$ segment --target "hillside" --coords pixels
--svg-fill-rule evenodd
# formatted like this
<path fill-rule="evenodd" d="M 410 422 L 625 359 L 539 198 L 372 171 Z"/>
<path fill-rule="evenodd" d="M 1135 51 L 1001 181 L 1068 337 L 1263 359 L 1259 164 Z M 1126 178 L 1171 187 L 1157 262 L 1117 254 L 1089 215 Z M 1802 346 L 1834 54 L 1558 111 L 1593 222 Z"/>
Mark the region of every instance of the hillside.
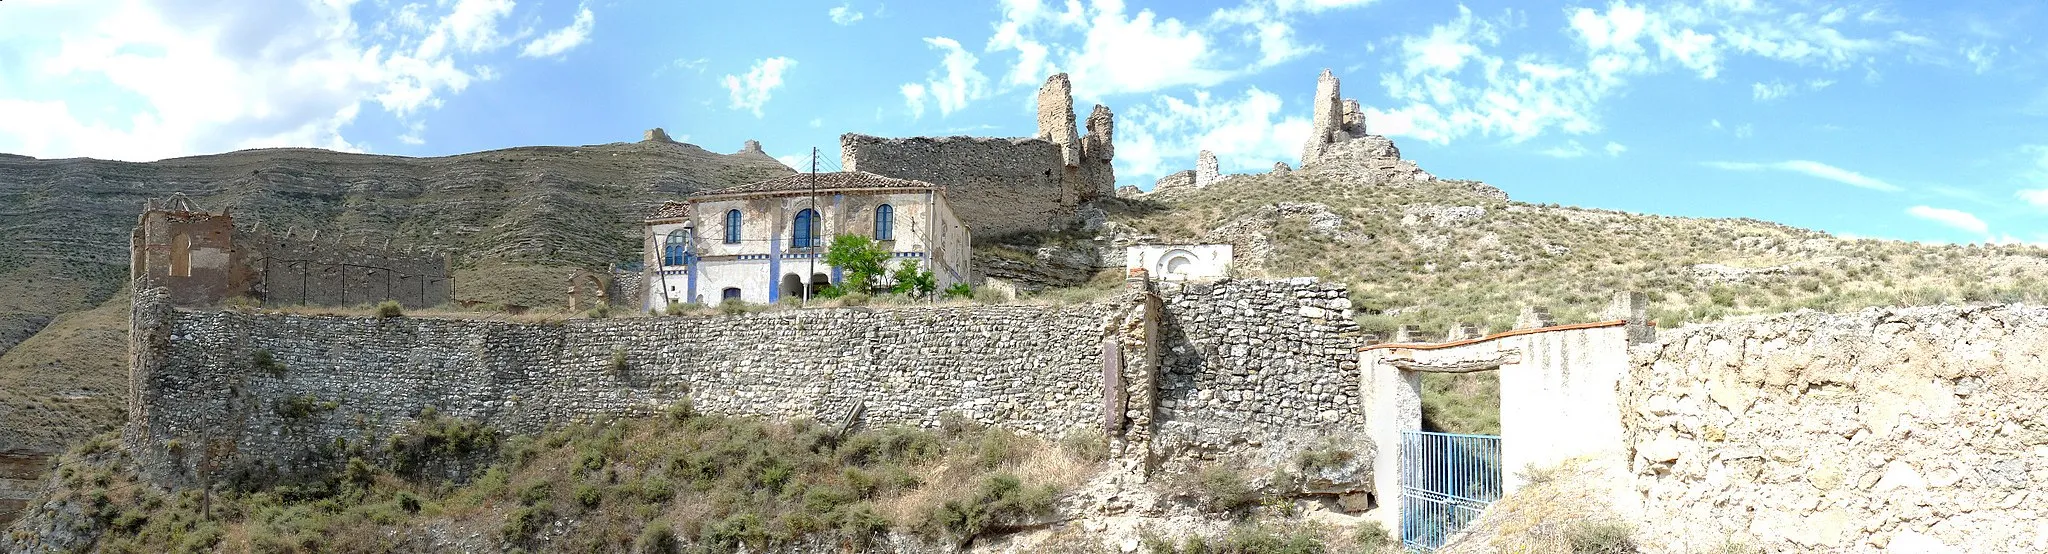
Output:
<path fill-rule="evenodd" d="M 528 305 L 559 305 L 561 283 L 574 268 L 602 268 L 612 262 L 638 260 L 640 243 L 633 225 L 659 202 L 699 190 L 730 186 L 792 172 L 760 152 L 720 155 L 693 145 L 656 140 L 577 147 L 525 147 L 434 158 L 352 154 L 310 149 L 265 149 L 137 163 L 84 159 L 47 160 L 0 155 L 0 282 L 9 283 L 0 298 L 0 450 L 49 452 L 95 428 L 116 423 L 123 394 L 125 303 L 119 296 L 127 276 L 129 234 L 145 201 L 181 191 L 206 210 L 232 206 L 238 224 L 259 222 L 267 228 L 319 230 L 321 236 L 445 249 L 454 252 L 462 299 Z"/>
<path fill-rule="evenodd" d="M 1655 318 L 1664 328 L 1749 314 L 1786 312 L 1805 307 L 1835 313 L 1872 306 L 2038 301 L 2048 298 L 2039 276 L 2048 268 L 2048 249 L 2018 245 L 1937 245 L 1870 239 L 1850 239 L 1758 220 L 1671 217 L 1518 202 L 1472 181 L 1420 181 L 1318 168 L 1307 171 L 1235 176 L 1204 188 L 1179 188 L 1144 197 L 1138 204 L 1156 205 L 1116 220 L 1161 242 L 1228 242 L 1238 245 L 1237 259 L 1246 273 L 1279 276 L 1311 275 L 1349 284 L 1367 330 L 1390 331 L 1400 325 L 1420 325 L 1427 334 L 1440 336 L 1455 322 L 1469 322 L 1491 331 L 1510 329 L 1522 306 L 1548 306 L 1558 321 L 1588 321 L 1618 289 L 1649 292 Z"/>

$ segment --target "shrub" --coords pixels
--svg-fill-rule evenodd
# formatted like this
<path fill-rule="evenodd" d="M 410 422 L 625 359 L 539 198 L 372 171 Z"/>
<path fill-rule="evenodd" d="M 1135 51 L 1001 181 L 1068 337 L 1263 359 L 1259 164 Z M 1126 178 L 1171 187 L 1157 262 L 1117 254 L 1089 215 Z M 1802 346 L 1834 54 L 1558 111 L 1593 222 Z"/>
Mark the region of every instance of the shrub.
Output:
<path fill-rule="evenodd" d="M 659 521 L 654 521 L 645 526 L 634 543 L 633 550 L 634 554 L 673 554 L 678 552 L 678 537 L 667 522 Z"/>
<path fill-rule="evenodd" d="M 1100 462 L 1106 460 L 1109 454 L 1109 446 L 1108 439 L 1101 432 L 1084 428 L 1080 428 L 1069 432 L 1060 439 L 1060 447 L 1070 456 L 1091 462 Z"/>
<path fill-rule="evenodd" d="M 274 402 L 273 409 L 277 415 L 289 421 L 294 422 L 311 417 L 316 414 L 334 410 L 338 407 L 338 403 L 330 401 L 322 401 L 311 395 L 301 395 Z"/>
<path fill-rule="evenodd" d="M 603 495 L 603 489 L 597 486 L 588 484 L 580 484 L 574 492 L 573 496 L 577 503 L 586 509 L 598 507 L 602 503 Z"/>
<path fill-rule="evenodd" d="M 914 298 L 922 298 L 930 296 L 936 288 L 936 280 L 934 275 L 931 271 L 921 269 L 919 263 L 914 260 L 906 260 L 893 272 L 892 279 L 895 283 L 891 288 L 891 292 L 908 296 Z"/>
<path fill-rule="evenodd" d="M 586 317 L 594 319 L 600 319 L 612 317 L 612 310 L 608 303 L 601 302 L 584 313 Z"/>
<path fill-rule="evenodd" d="M 754 304 L 738 299 L 728 299 L 721 302 L 718 308 L 721 313 L 728 315 L 735 315 L 763 311 L 765 307 Z"/>
<path fill-rule="evenodd" d="M 1382 551 L 1391 551 L 1397 547 L 1397 538 L 1388 530 L 1377 521 L 1370 521 L 1355 528 L 1351 538 L 1359 550 L 1359 554 L 1375 554 Z"/>
<path fill-rule="evenodd" d="M 1044 514 L 1051 510 L 1056 491 L 1049 487 L 1037 488 L 1024 487 L 1016 476 L 1004 473 L 987 477 L 973 493 L 964 498 L 949 500 L 928 510 L 917 527 L 930 535 L 952 537 L 957 545 L 964 545 L 975 537 L 1000 523 L 1017 521 L 1030 516 Z"/>
<path fill-rule="evenodd" d="M 1634 531 L 1627 524 L 1613 521 L 1580 521 L 1574 523 L 1565 530 L 1565 540 L 1575 554 L 1632 554 L 1639 551 L 1632 536 Z"/>
<path fill-rule="evenodd" d="M 280 378 L 284 376 L 288 369 L 286 365 L 276 360 L 273 354 L 269 350 L 257 349 L 252 354 L 252 365 L 256 370 L 269 375 Z"/>
<path fill-rule="evenodd" d="M 402 305 L 395 300 L 386 300 L 378 303 L 375 309 L 377 317 L 384 318 L 392 318 L 404 316 Z"/>
<path fill-rule="evenodd" d="M 623 347 L 614 347 L 606 367 L 607 374 L 613 377 L 621 377 L 625 375 L 629 368 L 627 355 Z"/>
<path fill-rule="evenodd" d="M 1210 465 L 1195 471 L 1190 478 L 1192 482 L 1182 487 L 1186 491 L 1191 493 L 1199 499 L 1206 510 L 1214 512 L 1235 512 L 1258 503 L 1259 495 L 1234 469 L 1218 465 Z"/>
<path fill-rule="evenodd" d="M 547 521 L 554 516 L 548 503 L 543 502 L 538 504 L 521 507 L 511 512 L 500 530 L 501 535 L 508 543 L 525 543 L 543 528 Z"/>
<path fill-rule="evenodd" d="M 960 282 L 947 287 L 943 292 L 943 296 L 948 299 L 955 298 L 976 298 L 977 291 L 971 284 L 964 282 Z"/>
<path fill-rule="evenodd" d="M 416 476 L 430 467 L 457 465 L 461 462 L 494 452 L 500 443 L 496 431 L 472 420 L 441 416 L 436 409 L 428 408 L 402 432 L 391 437 L 388 445 L 393 471 L 402 475 Z"/>

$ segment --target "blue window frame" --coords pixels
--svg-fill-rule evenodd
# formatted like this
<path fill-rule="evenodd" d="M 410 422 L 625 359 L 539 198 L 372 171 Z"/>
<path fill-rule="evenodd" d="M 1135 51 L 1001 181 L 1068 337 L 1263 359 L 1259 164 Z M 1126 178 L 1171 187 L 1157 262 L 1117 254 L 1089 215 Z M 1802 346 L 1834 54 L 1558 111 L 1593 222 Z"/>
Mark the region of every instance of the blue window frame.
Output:
<path fill-rule="evenodd" d="M 884 204 L 876 208 L 875 213 L 875 224 L 874 235 L 877 240 L 893 240 L 893 206 Z"/>
<path fill-rule="evenodd" d="M 736 244 L 741 242 L 741 232 L 742 216 L 740 210 L 735 209 L 727 212 L 726 217 L 724 242 L 727 244 Z"/>
<path fill-rule="evenodd" d="M 667 234 L 663 247 L 663 253 L 662 266 L 678 266 L 687 264 L 687 256 L 690 239 L 690 231 L 685 229 L 678 229 Z"/>
<path fill-rule="evenodd" d="M 820 222 L 817 212 L 810 209 L 804 209 L 797 214 L 794 222 L 792 246 L 796 248 L 807 248 L 819 246 Z"/>

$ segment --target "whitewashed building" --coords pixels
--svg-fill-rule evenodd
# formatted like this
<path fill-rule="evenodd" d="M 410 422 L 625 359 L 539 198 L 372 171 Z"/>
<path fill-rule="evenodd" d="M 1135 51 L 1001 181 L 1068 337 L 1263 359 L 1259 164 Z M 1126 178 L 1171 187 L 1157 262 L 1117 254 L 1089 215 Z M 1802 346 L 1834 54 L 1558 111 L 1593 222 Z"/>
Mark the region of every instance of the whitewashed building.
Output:
<path fill-rule="evenodd" d="M 1126 249 L 1126 269 L 1144 269 L 1152 278 L 1168 281 L 1213 280 L 1228 277 L 1233 255 L 1231 244 L 1212 244 L 1208 245 L 1133 245 Z"/>
<path fill-rule="evenodd" d="M 660 309 L 672 302 L 716 305 L 730 299 L 769 304 L 791 296 L 802 296 L 843 280 L 842 271 L 825 263 L 823 257 L 834 236 L 853 233 L 874 239 L 895 256 L 891 268 L 913 259 L 933 273 L 940 290 L 968 279 L 971 240 L 967 230 L 950 209 L 941 188 L 928 182 L 890 178 L 859 171 L 796 175 L 690 195 L 685 201 L 665 203 L 643 226 L 643 256 L 647 277 L 646 309 Z"/>

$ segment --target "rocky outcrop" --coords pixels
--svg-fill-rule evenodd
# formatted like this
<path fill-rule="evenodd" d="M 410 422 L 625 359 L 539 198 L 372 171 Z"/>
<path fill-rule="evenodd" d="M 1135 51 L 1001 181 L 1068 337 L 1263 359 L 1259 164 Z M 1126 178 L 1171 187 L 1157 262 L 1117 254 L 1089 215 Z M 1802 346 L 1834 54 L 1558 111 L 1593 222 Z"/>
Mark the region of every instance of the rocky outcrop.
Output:
<path fill-rule="evenodd" d="M 1284 174 L 1291 173 L 1292 169 L 1284 162 L 1275 162 L 1271 172 L 1275 174 Z"/>
<path fill-rule="evenodd" d="M 1193 170 L 1184 170 L 1163 176 L 1156 181 L 1154 186 L 1149 194 L 1157 195 L 1178 190 L 1192 190 L 1196 188 L 1197 178 L 1197 172 Z"/>
<path fill-rule="evenodd" d="M 671 143 L 676 142 L 661 128 L 653 128 L 644 132 L 642 142 L 654 142 Z"/>
<path fill-rule="evenodd" d="M 1384 184 L 1405 181 L 1428 181 L 1436 178 L 1414 164 L 1402 159 L 1398 148 L 1387 137 L 1368 134 L 1364 111 L 1356 100 L 1342 99 L 1339 79 L 1326 68 L 1318 78 L 1310 136 L 1304 146 L 1301 157 L 1301 170 L 1319 169 L 1337 173 L 1340 177 L 1366 184 Z"/>
<path fill-rule="evenodd" d="M 1081 165 L 1081 149 L 1071 97 L 1071 87 L 1067 73 L 1061 73 L 1050 76 L 1038 92 L 1037 137 L 1051 142 L 1059 146 L 1064 166 L 1075 167 Z"/>

